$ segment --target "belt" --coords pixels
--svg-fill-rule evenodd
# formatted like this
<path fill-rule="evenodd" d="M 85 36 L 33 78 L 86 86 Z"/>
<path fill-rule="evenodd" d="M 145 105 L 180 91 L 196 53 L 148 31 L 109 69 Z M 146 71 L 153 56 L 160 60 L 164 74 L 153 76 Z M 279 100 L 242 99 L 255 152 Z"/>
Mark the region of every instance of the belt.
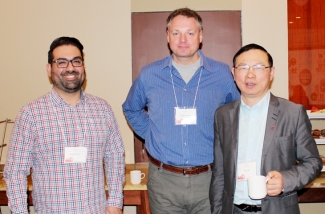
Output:
<path fill-rule="evenodd" d="M 206 165 L 204 166 L 190 167 L 186 167 L 182 168 L 169 165 L 161 163 L 160 161 L 155 159 L 149 155 L 148 155 L 150 162 L 159 167 L 160 167 L 165 170 L 176 173 L 186 175 L 194 175 L 210 171 L 213 167 L 213 164 Z"/>
<path fill-rule="evenodd" d="M 239 204 L 241 205 L 234 204 L 235 206 L 243 211 L 250 212 L 255 212 L 262 211 L 261 205 L 255 205 L 243 204 Z"/>

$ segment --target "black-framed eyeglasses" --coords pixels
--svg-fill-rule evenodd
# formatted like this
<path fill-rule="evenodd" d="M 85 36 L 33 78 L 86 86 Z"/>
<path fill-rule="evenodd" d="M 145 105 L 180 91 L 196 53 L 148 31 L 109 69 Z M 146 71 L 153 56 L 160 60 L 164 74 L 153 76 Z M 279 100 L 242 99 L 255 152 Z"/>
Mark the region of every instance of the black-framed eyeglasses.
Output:
<path fill-rule="evenodd" d="M 64 68 L 68 67 L 69 63 L 71 63 L 73 67 L 79 67 L 83 66 L 83 61 L 85 61 L 81 58 L 75 58 L 71 60 L 65 59 L 59 59 L 52 61 L 52 63 L 56 63 L 57 67 L 60 68 Z"/>
<path fill-rule="evenodd" d="M 234 68 L 237 69 L 239 71 L 245 73 L 243 72 L 247 72 L 251 69 L 249 68 L 252 68 L 254 72 L 261 72 L 265 70 L 267 68 L 271 68 L 271 66 L 267 66 L 259 64 L 253 65 L 251 66 L 246 64 L 244 65 L 239 65 L 236 67 Z"/>

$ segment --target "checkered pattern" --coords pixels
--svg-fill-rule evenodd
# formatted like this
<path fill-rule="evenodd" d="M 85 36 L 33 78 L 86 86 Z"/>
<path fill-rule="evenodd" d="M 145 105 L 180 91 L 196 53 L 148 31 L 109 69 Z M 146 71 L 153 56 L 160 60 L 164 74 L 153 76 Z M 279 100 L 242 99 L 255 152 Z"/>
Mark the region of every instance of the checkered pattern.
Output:
<path fill-rule="evenodd" d="M 33 200 L 36 212 L 41 213 L 78 214 L 82 213 L 93 214 L 103 214 L 106 206 L 123 207 L 123 185 L 125 180 L 124 173 L 125 168 L 124 157 L 124 149 L 118 125 L 110 105 L 101 99 L 83 92 L 80 100 L 75 107 L 69 106 L 53 89 L 51 92 L 23 107 L 16 118 L 13 132 L 10 140 L 9 151 L 4 174 L 7 187 L 7 195 L 9 199 L 9 206 L 13 213 L 27 213 L 27 198 L 26 191 L 27 187 L 26 176 L 30 174 L 30 168 L 32 168 L 33 190 Z M 70 147 L 85 146 L 88 150 L 86 163 L 78 163 L 64 164 L 64 150 L 66 146 Z M 106 177 L 109 190 L 109 196 L 107 201 L 104 186 L 104 171 L 103 164 L 105 165 Z"/>

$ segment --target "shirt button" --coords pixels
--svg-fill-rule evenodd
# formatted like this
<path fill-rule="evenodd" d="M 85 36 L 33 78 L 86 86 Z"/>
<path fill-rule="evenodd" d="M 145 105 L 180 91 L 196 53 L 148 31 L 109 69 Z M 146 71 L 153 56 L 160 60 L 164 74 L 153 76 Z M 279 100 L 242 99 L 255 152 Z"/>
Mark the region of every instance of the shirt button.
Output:
<path fill-rule="evenodd" d="M 185 88 L 182 90 L 187 91 Z"/>
<path fill-rule="evenodd" d="M 186 142 L 184 142 L 184 145 L 186 145 Z"/>
<path fill-rule="evenodd" d="M 188 164 L 188 161 L 186 161 L 186 164 Z"/>

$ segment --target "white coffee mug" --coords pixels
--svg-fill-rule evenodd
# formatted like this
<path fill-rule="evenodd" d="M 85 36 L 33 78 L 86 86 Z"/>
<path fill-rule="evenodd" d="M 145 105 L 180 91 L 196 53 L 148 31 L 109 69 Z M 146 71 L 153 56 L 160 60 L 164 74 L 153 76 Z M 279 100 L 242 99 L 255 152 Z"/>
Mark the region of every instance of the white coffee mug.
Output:
<path fill-rule="evenodd" d="M 132 185 L 133 184 L 140 184 L 142 179 L 146 176 L 145 175 L 143 172 L 142 174 L 140 170 L 133 170 L 131 171 L 130 172 L 130 176 Z"/>
<path fill-rule="evenodd" d="M 251 176 L 247 179 L 248 189 L 248 194 L 251 199 L 261 199 L 265 197 L 266 197 L 267 193 L 266 189 L 266 185 L 267 181 L 265 176 L 259 175 L 255 175 L 257 176 Z"/>

